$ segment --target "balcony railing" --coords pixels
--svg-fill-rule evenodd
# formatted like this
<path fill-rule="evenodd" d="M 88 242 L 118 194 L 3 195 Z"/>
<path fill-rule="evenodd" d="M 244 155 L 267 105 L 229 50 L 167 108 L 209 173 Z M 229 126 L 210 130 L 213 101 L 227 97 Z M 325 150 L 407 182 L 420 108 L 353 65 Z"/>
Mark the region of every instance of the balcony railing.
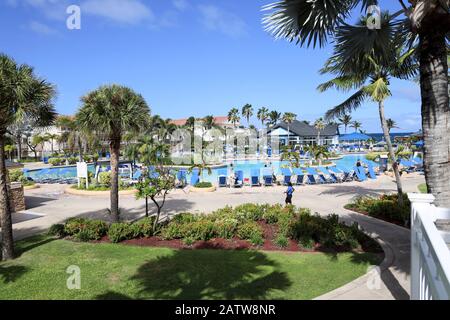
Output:
<path fill-rule="evenodd" d="M 450 220 L 450 209 L 443 208 L 439 208 L 433 205 L 434 197 L 430 194 L 413 194 L 407 194 L 412 203 L 411 210 L 411 299 L 416 300 L 450 300 L 450 254 L 448 233 L 439 230 L 436 225 L 436 221 L 443 221 Z"/>

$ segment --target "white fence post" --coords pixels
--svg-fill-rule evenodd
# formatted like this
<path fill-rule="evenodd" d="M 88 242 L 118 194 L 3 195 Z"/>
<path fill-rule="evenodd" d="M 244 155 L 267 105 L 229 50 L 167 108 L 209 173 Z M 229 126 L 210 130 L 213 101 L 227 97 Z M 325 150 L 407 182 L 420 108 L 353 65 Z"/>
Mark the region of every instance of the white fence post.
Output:
<path fill-rule="evenodd" d="M 431 205 L 435 198 L 432 194 L 408 193 L 408 197 L 411 202 L 411 215 L 410 219 L 411 223 L 411 273 L 410 278 L 411 286 L 410 291 L 411 289 L 410 300 L 420 300 L 420 247 L 419 230 L 420 226 L 417 226 L 417 223 L 420 223 L 416 218 L 418 206 Z"/>

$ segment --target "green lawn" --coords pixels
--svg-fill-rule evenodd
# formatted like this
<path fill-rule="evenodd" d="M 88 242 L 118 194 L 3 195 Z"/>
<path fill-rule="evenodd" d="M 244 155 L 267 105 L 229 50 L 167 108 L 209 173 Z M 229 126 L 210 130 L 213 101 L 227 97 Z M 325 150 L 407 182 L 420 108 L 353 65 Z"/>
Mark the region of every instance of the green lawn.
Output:
<path fill-rule="evenodd" d="M 427 192 L 427 187 L 425 183 L 421 184 L 418 185 L 418 190 L 422 193 L 427 193 L 428 191 Z"/>
<path fill-rule="evenodd" d="M 313 254 L 280 252 L 205 250 L 175 250 L 163 248 L 136 247 L 117 244 L 100 244 L 76 243 L 64 240 L 57 240 L 44 236 L 38 236 L 17 243 L 20 256 L 12 261 L 0 262 L 0 299 L 109 299 L 113 298 L 132 299 L 310 299 L 341 286 L 365 273 L 369 265 L 378 263 L 380 258 L 371 254 L 361 254 L 347 253 L 337 255 L 318 253 Z M 81 270 L 81 290 L 69 290 L 66 286 L 67 277 L 66 268 L 71 265 L 78 265 Z"/>

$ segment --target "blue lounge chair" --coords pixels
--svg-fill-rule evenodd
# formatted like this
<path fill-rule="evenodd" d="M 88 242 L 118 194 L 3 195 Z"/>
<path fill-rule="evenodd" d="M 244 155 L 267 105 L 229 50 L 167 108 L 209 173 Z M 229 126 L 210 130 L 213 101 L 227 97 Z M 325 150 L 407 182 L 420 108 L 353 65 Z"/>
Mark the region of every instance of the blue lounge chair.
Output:
<path fill-rule="evenodd" d="M 401 165 L 406 168 L 406 172 L 409 173 L 414 172 L 416 168 L 414 163 L 412 161 L 401 159 L 400 162 Z"/>
<path fill-rule="evenodd" d="M 321 166 L 317 169 L 322 173 L 324 178 L 330 183 L 337 183 L 338 181 L 338 180 L 335 176 L 331 174 L 329 170 Z"/>
<path fill-rule="evenodd" d="M 299 168 L 294 168 L 293 171 L 294 175 L 296 175 L 295 183 L 296 185 L 300 185 L 303 184 L 304 176 L 303 170 Z"/>
<path fill-rule="evenodd" d="M 330 175 L 332 175 L 339 183 L 343 182 L 344 172 L 336 167 L 329 167 L 328 170 L 329 168 Z"/>
<path fill-rule="evenodd" d="M 317 174 L 315 170 L 311 168 L 307 167 L 306 169 L 307 173 L 307 183 L 310 184 L 316 184 L 318 183 L 315 177 Z"/>
<path fill-rule="evenodd" d="M 360 167 L 355 166 L 354 168 L 354 172 L 356 176 L 357 180 L 361 182 L 366 180 L 367 178 L 366 173 L 365 175 L 364 169 L 361 165 Z"/>
<path fill-rule="evenodd" d="M 281 168 L 281 173 L 283 176 L 283 184 L 286 185 L 291 182 L 291 175 L 292 177 L 291 170 L 288 168 Z"/>
<path fill-rule="evenodd" d="M 343 166 L 337 166 L 337 170 L 338 169 L 342 171 L 343 171 L 344 175 L 342 179 L 342 181 L 352 181 L 353 179 L 354 171 Z"/>
<path fill-rule="evenodd" d="M 234 187 L 237 188 L 239 188 L 243 186 L 243 184 L 244 174 L 242 170 L 237 170 L 236 172 L 235 170 L 236 179 L 234 183 Z"/>
<path fill-rule="evenodd" d="M 184 188 L 187 184 L 187 174 L 186 170 L 180 170 L 178 171 L 177 171 L 176 175 L 178 182 L 178 183 L 177 187 L 182 188 Z"/>
<path fill-rule="evenodd" d="M 259 174 L 259 170 L 257 169 L 252 169 L 251 172 L 251 186 L 260 186 Z"/>
<path fill-rule="evenodd" d="M 369 162 L 363 162 L 367 165 L 369 177 L 371 179 L 377 179 L 376 173 L 375 173 L 373 165 Z"/>
<path fill-rule="evenodd" d="M 227 169 L 220 169 L 218 172 L 218 186 L 221 187 L 226 187 L 228 186 L 227 181 Z"/>
<path fill-rule="evenodd" d="M 190 183 L 191 186 L 195 186 L 198 182 L 199 184 L 199 170 L 197 169 L 193 169 L 191 174 Z"/>
<path fill-rule="evenodd" d="M 272 186 L 273 184 L 273 179 L 272 170 L 269 168 L 264 168 L 262 169 L 261 170 L 261 176 L 263 177 L 264 185 L 265 186 Z"/>

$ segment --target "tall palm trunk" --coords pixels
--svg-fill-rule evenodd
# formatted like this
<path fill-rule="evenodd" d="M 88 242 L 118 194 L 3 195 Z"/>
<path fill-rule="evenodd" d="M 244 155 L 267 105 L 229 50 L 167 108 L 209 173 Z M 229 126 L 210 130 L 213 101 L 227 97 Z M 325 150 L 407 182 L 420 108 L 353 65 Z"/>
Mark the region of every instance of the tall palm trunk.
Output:
<path fill-rule="evenodd" d="M 22 137 L 20 133 L 17 140 L 17 148 L 18 154 L 17 152 L 18 158 L 19 163 L 22 159 Z"/>
<path fill-rule="evenodd" d="M 110 208 L 113 219 L 115 222 L 119 221 L 119 179 L 118 174 L 119 168 L 120 146 L 120 139 L 113 139 L 110 143 L 110 148 L 111 158 L 110 162 L 111 166 L 111 179 L 110 202 Z"/>
<path fill-rule="evenodd" d="M 420 35 L 420 76 L 422 103 L 422 124 L 424 143 L 424 160 L 425 176 L 428 189 L 436 198 L 435 202 L 437 206 L 450 207 L 450 140 L 449 136 L 450 128 L 450 115 L 448 85 L 448 70 L 445 34 L 439 30 L 433 30 L 425 34 Z"/>
<path fill-rule="evenodd" d="M 79 162 L 83 162 L 83 158 L 82 143 L 81 137 L 78 136 L 77 138 L 77 142 L 79 151 Z"/>
<path fill-rule="evenodd" d="M 6 260 L 14 258 L 13 232 L 12 228 L 11 209 L 9 199 L 7 183 L 7 174 L 6 167 L 4 145 L 5 147 L 5 138 L 4 134 L 0 134 L 0 223 L 1 227 L 0 250 L 0 260 Z"/>
<path fill-rule="evenodd" d="M 392 166 L 395 176 L 398 194 L 398 203 L 401 207 L 403 204 L 403 194 L 401 178 L 398 167 L 391 141 L 388 127 L 384 112 L 384 103 L 382 100 L 379 104 L 379 114 L 383 132 L 384 136 L 387 146 L 389 154 L 389 158 L 390 158 L 392 162 Z"/>
<path fill-rule="evenodd" d="M 288 134 L 287 145 L 289 148 L 290 144 L 290 127 L 288 124 Z"/>

